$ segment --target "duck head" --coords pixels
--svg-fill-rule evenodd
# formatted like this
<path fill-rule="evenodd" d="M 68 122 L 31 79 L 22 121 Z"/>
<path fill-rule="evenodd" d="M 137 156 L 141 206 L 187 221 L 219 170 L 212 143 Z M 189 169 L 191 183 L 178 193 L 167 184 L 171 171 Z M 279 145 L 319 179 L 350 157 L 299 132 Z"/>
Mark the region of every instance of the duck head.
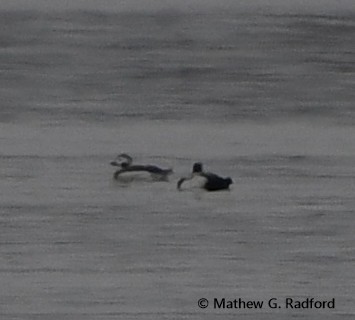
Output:
<path fill-rule="evenodd" d="M 114 166 L 125 168 L 131 165 L 133 161 L 132 156 L 131 158 L 128 154 L 122 153 L 117 156 L 115 160 L 110 163 L 113 167 Z"/>
<path fill-rule="evenodd" d="M 202 163 L 198 162 L 196 163 L 194 163 L 193 166 L 192 173 L 194 174 L 198 174 L 203 172 L 203 167 Z"/>

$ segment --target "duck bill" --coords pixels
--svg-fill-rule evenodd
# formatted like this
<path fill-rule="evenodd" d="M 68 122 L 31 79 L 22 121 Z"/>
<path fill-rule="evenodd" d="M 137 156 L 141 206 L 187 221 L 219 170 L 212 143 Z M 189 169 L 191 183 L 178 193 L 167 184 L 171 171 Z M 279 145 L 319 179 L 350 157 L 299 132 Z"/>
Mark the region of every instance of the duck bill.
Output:
<path fill-rule="evenodd" d="M 110 164 L 110 165 L 115 166 L 117 166 L 118 168 L 119 164 L 115 161 L 111 161 Z"/>

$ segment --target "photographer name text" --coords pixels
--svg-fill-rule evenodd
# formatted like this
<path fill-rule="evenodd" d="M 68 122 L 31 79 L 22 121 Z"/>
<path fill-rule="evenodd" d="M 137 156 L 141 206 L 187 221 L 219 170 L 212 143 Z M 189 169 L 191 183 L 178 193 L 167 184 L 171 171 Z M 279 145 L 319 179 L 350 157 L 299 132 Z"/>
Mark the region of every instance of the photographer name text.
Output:
<path fill-rule="evenodd" d="M 266 308 L 271 309 L 293 309 L 297 310 L 302 309 L 335 309 L 335 299 L 324 300 L 315 298 L 311 298 L 297 299 L 288 297 L 281 299 L 275 297 L 265 300 L 251 300 L 240 298 L 233 299 L 219 298 L 213 298 L 213 300 L 209 300 L 205 298 L 198 299 L 198 306 L 202 309 L 208 308 L 219 309 L 262 309 Z"/>

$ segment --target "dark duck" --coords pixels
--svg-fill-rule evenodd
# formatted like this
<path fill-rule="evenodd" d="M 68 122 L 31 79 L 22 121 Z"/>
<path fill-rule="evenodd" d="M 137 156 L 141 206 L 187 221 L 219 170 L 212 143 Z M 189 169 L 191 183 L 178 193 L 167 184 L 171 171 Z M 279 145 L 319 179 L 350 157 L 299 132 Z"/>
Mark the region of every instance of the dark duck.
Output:
<path fill-rule="evenodd" d="M 231 177 L 223 178 L 213 173 L 203 171 L 203 167 L 202 163 L 194 163 L 192 173 L 189 177 L 185 177 L 180 179 L 177 184 L 177 189 L 180 190 L 182 189 L 183 185 L 186 181 L 189 181 L 189 188 L 200 188 L 204 189 L 208 191 L 214 191 L 225 190 L 229 189 L 229 187 L 233 182 Z"/>
<path fill-rule="evenodd" d="M 113 176 L 115 180 L 127 180 L 142 179 L 146 180 L 167 181 L 169 175 L 173 173 L 173 169 L 163 169 L 158 167 L 154 165 L 139 165 L 133 164 L 133 158 L 127 154 L 123 153 L 117 156 L 115 160 L 110 163 L 113 166 L 118 167 L 117 171 L 115 172 Z"/>

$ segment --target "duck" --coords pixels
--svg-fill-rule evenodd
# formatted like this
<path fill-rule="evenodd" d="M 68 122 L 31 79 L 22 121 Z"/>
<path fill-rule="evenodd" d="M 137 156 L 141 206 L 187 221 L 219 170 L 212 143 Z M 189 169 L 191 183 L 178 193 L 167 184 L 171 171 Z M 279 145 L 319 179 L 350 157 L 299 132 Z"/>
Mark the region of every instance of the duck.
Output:
<path fill-rule="evenodd" d="M 155 181 L 167 181 L 169 176 L 173 173 L 173 169 L 163 169 L 157 166 L 153 165 L 139 165 L 133 164 L 133 158 L 129 155 L 125 153 L 122 153 L 117 156 L 115 160 L 109 163 L 113 166 L 118 167 L 118 168 L 112 177 L 116 180 L 127 180 L 142 179 L 146 180 L 147 179 Z"/>
<path fill-rule="evenodd" d="M 230 177 L 225 178 L 221 177 L 216 174 L 208 172 L 204 172 L 203 168 L 203 164 L 201 162 L 197 162 L 193 164 L 192 172 L 190 176 L 181 178 L 179 180 L 177 183 L 177 189 L 182 191 L 182 186 L 184 182 L 189 180 L 194 182 L 190 183 L 190 186 L 204 189 L 208 191 L 213 191 L 228 190 L 230 186 L 233 182 Z"/>

